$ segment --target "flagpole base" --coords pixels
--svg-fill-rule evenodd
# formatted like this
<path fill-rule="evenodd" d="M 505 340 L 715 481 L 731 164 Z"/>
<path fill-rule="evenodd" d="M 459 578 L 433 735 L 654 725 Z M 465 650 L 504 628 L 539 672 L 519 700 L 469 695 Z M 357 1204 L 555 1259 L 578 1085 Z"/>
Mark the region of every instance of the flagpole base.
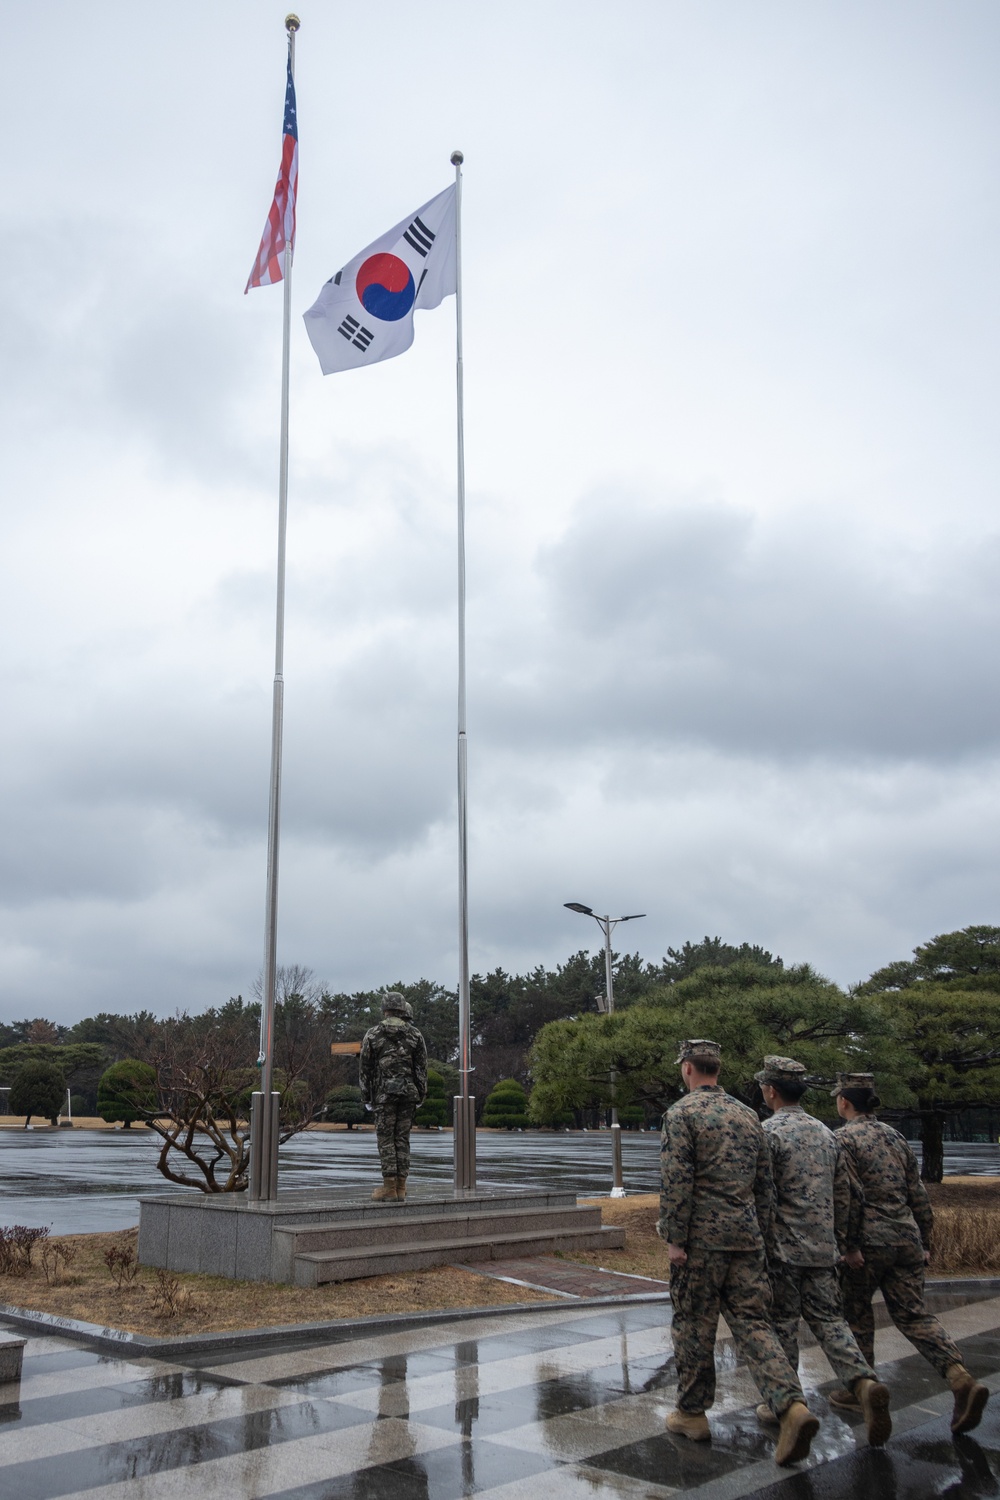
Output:
<path fill-rule="evenodd" d="M 269 1201 L 277 1199 L 279 1123 L 279 1094 L 272 1091 L 268 1108 L 262 1091 L 254 1091 L 251 1096 L 251 1121 L 249 1198 L 253 1201 Z"/>
<path fill-rule="evenodd" d="M 476 1143 L 475 1098 L 471 1096 L 454 1096 L 454 1141 L 455 1193 L 476 1191 Z"/>

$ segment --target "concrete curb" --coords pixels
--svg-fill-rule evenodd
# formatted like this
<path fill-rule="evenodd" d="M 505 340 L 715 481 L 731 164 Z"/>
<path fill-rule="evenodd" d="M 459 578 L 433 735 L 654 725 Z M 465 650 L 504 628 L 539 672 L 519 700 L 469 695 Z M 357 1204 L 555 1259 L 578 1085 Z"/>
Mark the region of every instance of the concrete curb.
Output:
<path fill-rule="evenodd" d="M 60 1336 L 88 1344 L 104 1352 L 166 1359 L 212 1352 L 235 1352 L 291 1342 L 327 1340 L 336 1344 L 361 1336 L 397 1332 L 514 1314 L 624 1307 L 639 1304 L 670 1303 L 669 1293 L 651 1293 L 558 1300 L 551 1302 L 520 1303 L 375 1316 L 363 1318 L 194 1335 L 177 1339 L 154 1337 L 0 1304 L 0 1321 L 38 1336 Z M 925 1283 L 929 1290 L 1000 1290 L 1000 1278 L 935 1278 Z"/>
<path fill-rule="evenodd" d="M 154 1337 L 0 1304 L 0 1320 L 37 1336 L 60 1336 L 89 1344 L 104 1352 L 168 1359 L 210 1352 L 235 1352 L 291 1342 L 327 1340 L 335 1344 L 359 1337 L 516 1314 L 625 1307 L 637 1304 L 670 1302 L 668 1293 L 589 1297 L 549 1302 L 522 1303 L 376 1316 L 364 1318 L 196 1335 L 175 1339 Z"/>

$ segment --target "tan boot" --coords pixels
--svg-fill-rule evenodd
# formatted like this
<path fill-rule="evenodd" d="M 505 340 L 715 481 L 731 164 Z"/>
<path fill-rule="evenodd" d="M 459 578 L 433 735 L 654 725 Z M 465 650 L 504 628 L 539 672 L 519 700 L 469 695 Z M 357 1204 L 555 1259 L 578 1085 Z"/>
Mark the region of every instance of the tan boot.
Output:
<path fill-rule="evenodd" d="M 686 1437 L 690 1440 L 696 1442 L 702 1442 L 710 1440 L 711 1434 L 708 1421 L 704 1413 L 695 1414 L 676 1409 L 668 1415 L 666 1425 L 669 1431 Z"/>
<path fill-rule="evenodd" d="M 761 1403 L 756 1407 L 755 1412 L 756 1418 L 762 1425 L 778 1426 L 778 1420 L 767 1403 Z"/>
<path fill-rule="evenodd" d="M 373 1201 L 396 1201 L 397 1197 L 397 1179 L 393 1176 L 387 1176 L 383 1178 L 383 1186 L 374 1190 L 371 1196 Z"/>
<path fill-rule="evenodd" d="M 951 1426 L 953 1433 L 958 1434 L 972 1431 L 979 1423 L 989 1396 L 988 1389 L 977 1382 L 963 1365 L 955 1364 L 947 1371 L 946 1379 L 954 1395 L 954 1408 Z"/>
<path fill-rule="evenodd" d="M 808 1456 L 812 1439 L 818 1430 L 819 1421 L 809 1410 L 803 1401 L 796 1400 L 781 1414 L 779 1436 L 774 1458 L 776 1465 L 785 1466 L 800 1462 Z"/>
<path fill-rule="evenodd" d="M 852 1392 L 859 1402 L 865 1422 L 869 1445 L 882 1447 L 891 1436 L 892 1426 L 889 1410 L 890 1392 L 885 1385 L 871 1378 L 861 1378 L 854 1383 Z"/>
<path fill-rule="evenodd" d="M 402 1202 L 406 1200 L 406 1177 L 397 1176 L 395 1179 L 396 1193 L 396 1197 L 398 1201 Z"/>
<path fill-rule="evenodd" d="M 831 1392 L 827 1398 L 829 1405 L 835 1409 L 858 1415 L 862 1414 L 861 1404 L 854 1392 L 846 1388 L 840 1388 Z"/>

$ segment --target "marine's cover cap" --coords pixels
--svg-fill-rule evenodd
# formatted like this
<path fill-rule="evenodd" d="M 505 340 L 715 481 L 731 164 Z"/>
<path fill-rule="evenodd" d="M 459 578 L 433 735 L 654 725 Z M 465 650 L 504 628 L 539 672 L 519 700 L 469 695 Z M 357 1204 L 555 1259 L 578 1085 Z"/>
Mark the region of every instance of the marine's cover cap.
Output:
<path fill-rule="evenodd" d="M 382 1010 L 384 1014 L 394 1013 L 402 1016 L 408 1020 L 412 1020 L 413 1013 L 412 1008 L 400 992 L 388 992 L 384 997 L 382 1004 Z"/>
<path fill-rule="evenodd" d="M 875 1081 L 874 1074 L 857 1072 L 851 1073 L 837 1073 L 837 1084 L 831 1091 L 831 1097 L 836 1097 L 846 1089 L 862 1089 L 874 1091 L 875 1087 Z"/>
<path fill-rule="evenodd" d="M 708 1039 L 689 1039 L 681 1042 L 679 1054 L 675 1061 L 679 1064 L 685 1061 L 690 1061 L 696 1064 L 700 1061 L 708 1061 L 717 1063 L 721 1062 L 721 1044 Z"/>
<path fill-rule="evenodd" d="M 804 1065 L 790 1058 L 776 1055 L 766 1055 L 764 1059 L 764 1067 L 754 1075 L 758 1083 L 779 1086 L 783 1083 L 804 1083 L 806 1079 L 806 1069 Z"/>

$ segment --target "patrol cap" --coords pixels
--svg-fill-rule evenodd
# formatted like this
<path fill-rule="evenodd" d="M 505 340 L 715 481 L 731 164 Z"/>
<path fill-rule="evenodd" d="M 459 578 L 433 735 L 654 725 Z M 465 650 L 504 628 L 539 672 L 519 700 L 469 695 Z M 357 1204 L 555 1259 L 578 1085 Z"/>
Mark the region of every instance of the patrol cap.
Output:
<path fill-rule="evenodd" d="M 764 1060 L 764 1067 L 754 1075 L 757 1082 L 779 1087 L 783 1084 L 791 1083 L 806 1084 L 806 1069 L 804 1065 L 790 1058 L 777 1055 L 765 1055 Z"/>
<path fill-rule="evenodd" d="M 402 1016 L 407 1020 L 412 1020 L 413 1013 L 410 1005 L 401 992 L 387 992 L 382 1001 L 382 1010 L 384 1014 L 394 1013 Z"/>
<path fill-rule="evenodd" d="M 838 1097 L 845 1089 L 875 1090 L 875 1079 L 873 1073 L 853 1072 L 839 1072 L 836 1085 L 831 1091 L 831 1097 Z"/>
<path fill-rule="evenodd" d="M 690 1061 L 696 1064 L 700 1062 L 710 1062 L 718 1064 L 721 1062 L 721 1044 L 708 1039 L 689 1039 L 681 1041 L 679 1054 L 675 1062 L 679 1064 L 686 1061 Z"/>

